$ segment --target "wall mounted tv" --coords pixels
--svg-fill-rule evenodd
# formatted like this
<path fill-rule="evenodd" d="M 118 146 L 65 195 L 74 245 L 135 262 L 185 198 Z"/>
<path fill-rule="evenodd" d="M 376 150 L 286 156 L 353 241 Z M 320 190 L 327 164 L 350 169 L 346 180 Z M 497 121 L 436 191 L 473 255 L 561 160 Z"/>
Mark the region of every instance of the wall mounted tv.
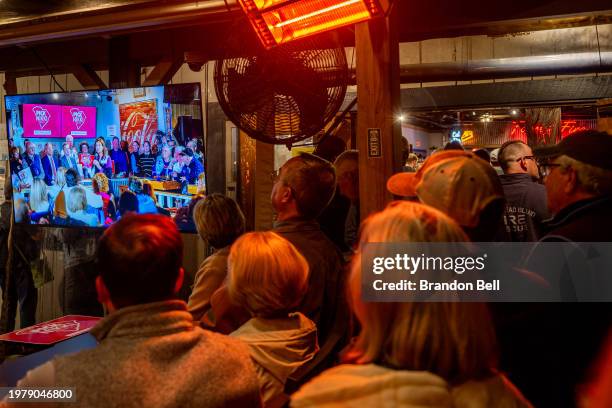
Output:
<path fill-rule="evenodd" d="M 206 181 L 203 124 L 200 85 L 196 83 L 148 87 L 5 96 L 11 177 L 15 219 L 17 223 L 67 227 L 102 228 L 131 213 L 158 213 L 174 217 L 181 231 L 192 232 L 194 227 L 189 215 L 189 205 L 195 197 L 205 192 Z"/>

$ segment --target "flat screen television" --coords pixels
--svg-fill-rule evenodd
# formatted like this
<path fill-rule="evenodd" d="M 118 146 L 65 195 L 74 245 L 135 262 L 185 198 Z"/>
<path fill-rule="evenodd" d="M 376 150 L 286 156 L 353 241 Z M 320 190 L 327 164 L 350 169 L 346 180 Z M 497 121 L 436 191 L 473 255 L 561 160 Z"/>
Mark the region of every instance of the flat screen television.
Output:
<path fill-rule="evenodd" d="M 10 170 L 16 223 L 63 227 L 104 228 L 129 213 L 158 213 L 173 217 L 183 232 L 195 231 L 190 215 L 194 199 L 205 192 L 206 181 L 203 122 L 200 84 L 194 83 L 161 86 L 5 96 L 7 132 L 9 145 Z"/>

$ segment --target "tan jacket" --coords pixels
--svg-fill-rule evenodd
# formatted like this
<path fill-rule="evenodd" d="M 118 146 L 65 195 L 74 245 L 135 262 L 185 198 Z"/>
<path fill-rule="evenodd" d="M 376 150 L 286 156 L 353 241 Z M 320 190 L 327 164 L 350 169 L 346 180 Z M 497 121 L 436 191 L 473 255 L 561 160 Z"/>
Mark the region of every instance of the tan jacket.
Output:
<path fill-rule="evenodd" d="M 309 407 L 330 408 L 334 407 L 421 408 L 522 408 L 531 406 L 505 377 L 498 375 L 484 381 L 472 381 L 453 388 L 442 378 L 430 372 L 394 370 L 372 364 L 367 365 L 341 365 L 328 370 L 316 377 L 291 396 L 291 406 L 296 408 Z"/>
<path fill-rule="evenodd" d="M 99 322 L 90 332 L 101 342 L 97 347 L 69 355 L 57 357 L 44 365 L 32 370 L 19 382 L 18 386 L 45 387 L 74 387 L 77 401 L 73 403 L 56 405 L 64 407 L 110 408 L 151 407 L 161 408 L 212 407 L 259 407 L 261 403 L 257 377 L 246 346 L 237 340 L 201 329 L 195 325 L 183 301 L 174 300 L 127 307 L 114 312 Z"/>
<path fill-rule="evenodd" d="M 210 300 L 213 293 L 221 287 L 227 275 L 227 262 L 230 247 L 228 246 L 217 251 L 205 259 L 196 273 L 191 295 L 188 300 L 188 310 L 193 316 L 194 320 L 200 320 L 203 316 L 210 308 Z"/>
<path fill-rule="evenodd" d="M 312 321 L 300 313 L 292 313 L 286 318 L 275 319 L 253 318 L 229 335 L 244 341 L 249 347 L 251 357 L 255 364 L 255 368 L 259 379 L 261 394 L 265 407 L 279 407 L 288 401 L 288 396 L 284 394 L 284 386 L 290 374 L 312 358 L 318 350 L 316 327 Z"/>

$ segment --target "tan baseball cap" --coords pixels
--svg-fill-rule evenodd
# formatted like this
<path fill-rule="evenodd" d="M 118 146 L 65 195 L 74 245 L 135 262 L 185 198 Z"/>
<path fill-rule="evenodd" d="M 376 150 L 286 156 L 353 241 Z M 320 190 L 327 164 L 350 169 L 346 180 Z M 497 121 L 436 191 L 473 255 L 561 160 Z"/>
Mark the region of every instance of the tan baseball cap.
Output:
<path fill-rule="evenodd" d="M 420 201 L 442 211 L 453 218 L 462 226 L 471 228 L 478 225 L 480 214 L 485 207 L 494 200 L 504 198 L 503 190 L 499 179 L 494 169 L 487 163 L 470 152 L 454 150 L 456 151 L 444 151 L 430 156 L 416 173 L 400 173 L 393 176 L 387 181 L 387 189 L 394 195 L 406 197 L 418 197 Z"/>

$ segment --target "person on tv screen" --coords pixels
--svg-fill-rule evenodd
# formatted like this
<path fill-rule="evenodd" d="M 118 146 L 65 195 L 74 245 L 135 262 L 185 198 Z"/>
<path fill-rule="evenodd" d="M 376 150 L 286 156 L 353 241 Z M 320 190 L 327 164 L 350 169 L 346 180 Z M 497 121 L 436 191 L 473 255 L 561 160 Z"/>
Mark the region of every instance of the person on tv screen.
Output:
<path fill-rule="evenodd" d="M 76 160 L 78 161 L 78 155 L 76 150 L 74 146 L 74 139 L 72 135 L 68 134 L 65 139 L 65 143 L 68 143 L 69 147 L 69 153 L 68 155 L 72 157 Z M 66 155 L 66 151 L 62 149 L 61 153 L 60 151 L 60 156 L 63 157 Z"/>
<path fill-rule="evenodd" d="M 104 173 L 96 173 L 92 179 L 92 184 L 93 192 L 97 195 L 101 197 L 103 204 L 103 212 L 104 216 L 105 224 L 110 224 L 116 217 L 116 213 L 113 195 L 109 193 L 109 181 Z"/>
<path fill-rule="evenodd" d="M 23 160 L 21 159 L 19 151 L 19 148 L 15 147 L 11 147 L 10 152 L 10 161 L 9 159 L 11 175 L 12 174 L 17 174 L 21 171 L 23 170 L 24 166 Z"/>
<path fill-rule="evenodd" d="M 130 172 L 132 175 L 136 175 L 140 173 L 139 167 L 138 166 L 139 162 L 140 150 L 140 145 L 138 141 L 134 140 L 133 140 L 131 144 L 131 151 L 129 155 L 130 163 Z"/>
<path fill-rule="evenodd" d="M 44 179 L 45 183 L 49 186 L 55 184 L 56 178 L 57 168 L 60 167 L 59 163 L 54 155 L 54 147 L 52 143 L 46 143 L 44 147 L 44 151 L 45 155 L 41 160 L 44 174 Z"/>
<path fill-rule="evenodd" d="M 84 188 L 77 186 L 70 190 L 68 197 L 68 201 L 67 205 L 69 213 L 69 225 L 74 225 L 89 226 L 93 227 L 98 225 L 98 220 L 97 216 L 86 212 L 87 204 L 86 192 Z"/>
<path fill-rule="evenodd" d="M 204 172 L 204 167 L 202 163 L 195 157 L 192 149 L 186 148 L 181 154 L 182 159 L 183 161 L 184 169 L 187 168 L 189 172 L 184 172 L 181 176 L 181 181 L 184 181 L 182 177 L 186 177 L 187 182 L 190 184 L 195 184 L 197 180 L 199 175 Z"/>
<path fill-rule="evenodd" d="M 154 200 L 145 192 L 142 180 L 135 178 L 131 178 L 129 186 L 131 191 L 136 194 L 138 201 L 139 214 L 143 214 L 147 213 L 154 214 L 158 213 L 158 211 Z"/>
<path fill-rule="evenodd" d="M 36 147 L 35 147 L 34 143 L 28 141 L 25 144 L 25 153 L 23 157 L 24 161 L 30 169 L 31 173 L 34 178 L 44 177 L 42 162 L 39 154 L 35 152 Z"/>
<path fill-rule="evenodd" d="M 79 171 L 78 164 L 78 158 L 73 155 L 71 150 L 71 146 L 69 142 L 65 142 L 62 147 L 62 152 L 63 154 L 60 159 L 60 165 L 66 169 L 70 168 L 74 168 L 75 170 Z"/>
<path fill-rule="evenodd" d="M 112 142 L 112 149 L 110 153 L 110 157 L 114 163 L 114 175 L 123 175 L 128 173 L 128 157 L 126 153 L 120 148 L 120 142 L 118 137 L 113 137 Z"/>
<path fill-rule="evenodd" d="M 49 212 L 49 205 L 50 207 L 49 198 L 48 187 L 42 179 L 35 179 L 31 188 L 30 195 L 30 209 L 35 213 L 44 214 Z"/>
<path fill-rule="evenodd" d="M 172 172 L 173 161 L 171 153 L 171 148 L 167 145 L 163 145 L 161 149 L 161 155 L 157 159 L 155 169 L 155 177 L 168 178 L 171 176 Z"/>
<path fill-rule="evenodd" d="M 89 146 L 86 142 L 82 142 L 80 145 L 79 163 L 81 164 L 82 168 L 82 172 L 83 178 L 88 179 L 92 177 L 93 173 L 92 167 L 93 167 L 94 156 L 89 153 Z"/>
<path fill-rule="evenodd" d="M 112 177 L 112 161 L 109 155 L 104 139 L 100 137 L 96 139 L 94 147 L 95 153 L 93 164 L 94 168 L 94 173 L 104 173 L 108 178 Z"/>
<path fill-rule="evenodd" d="M 138 161 L 139 171 L 140 176 L 148 178 L 152 178 L 153 169 L 156 160 L 154 155 L 152 154 L 151 149 L 150 143 L 147 141 L 143 141 L 143 153 L 139 157 Z"/>

